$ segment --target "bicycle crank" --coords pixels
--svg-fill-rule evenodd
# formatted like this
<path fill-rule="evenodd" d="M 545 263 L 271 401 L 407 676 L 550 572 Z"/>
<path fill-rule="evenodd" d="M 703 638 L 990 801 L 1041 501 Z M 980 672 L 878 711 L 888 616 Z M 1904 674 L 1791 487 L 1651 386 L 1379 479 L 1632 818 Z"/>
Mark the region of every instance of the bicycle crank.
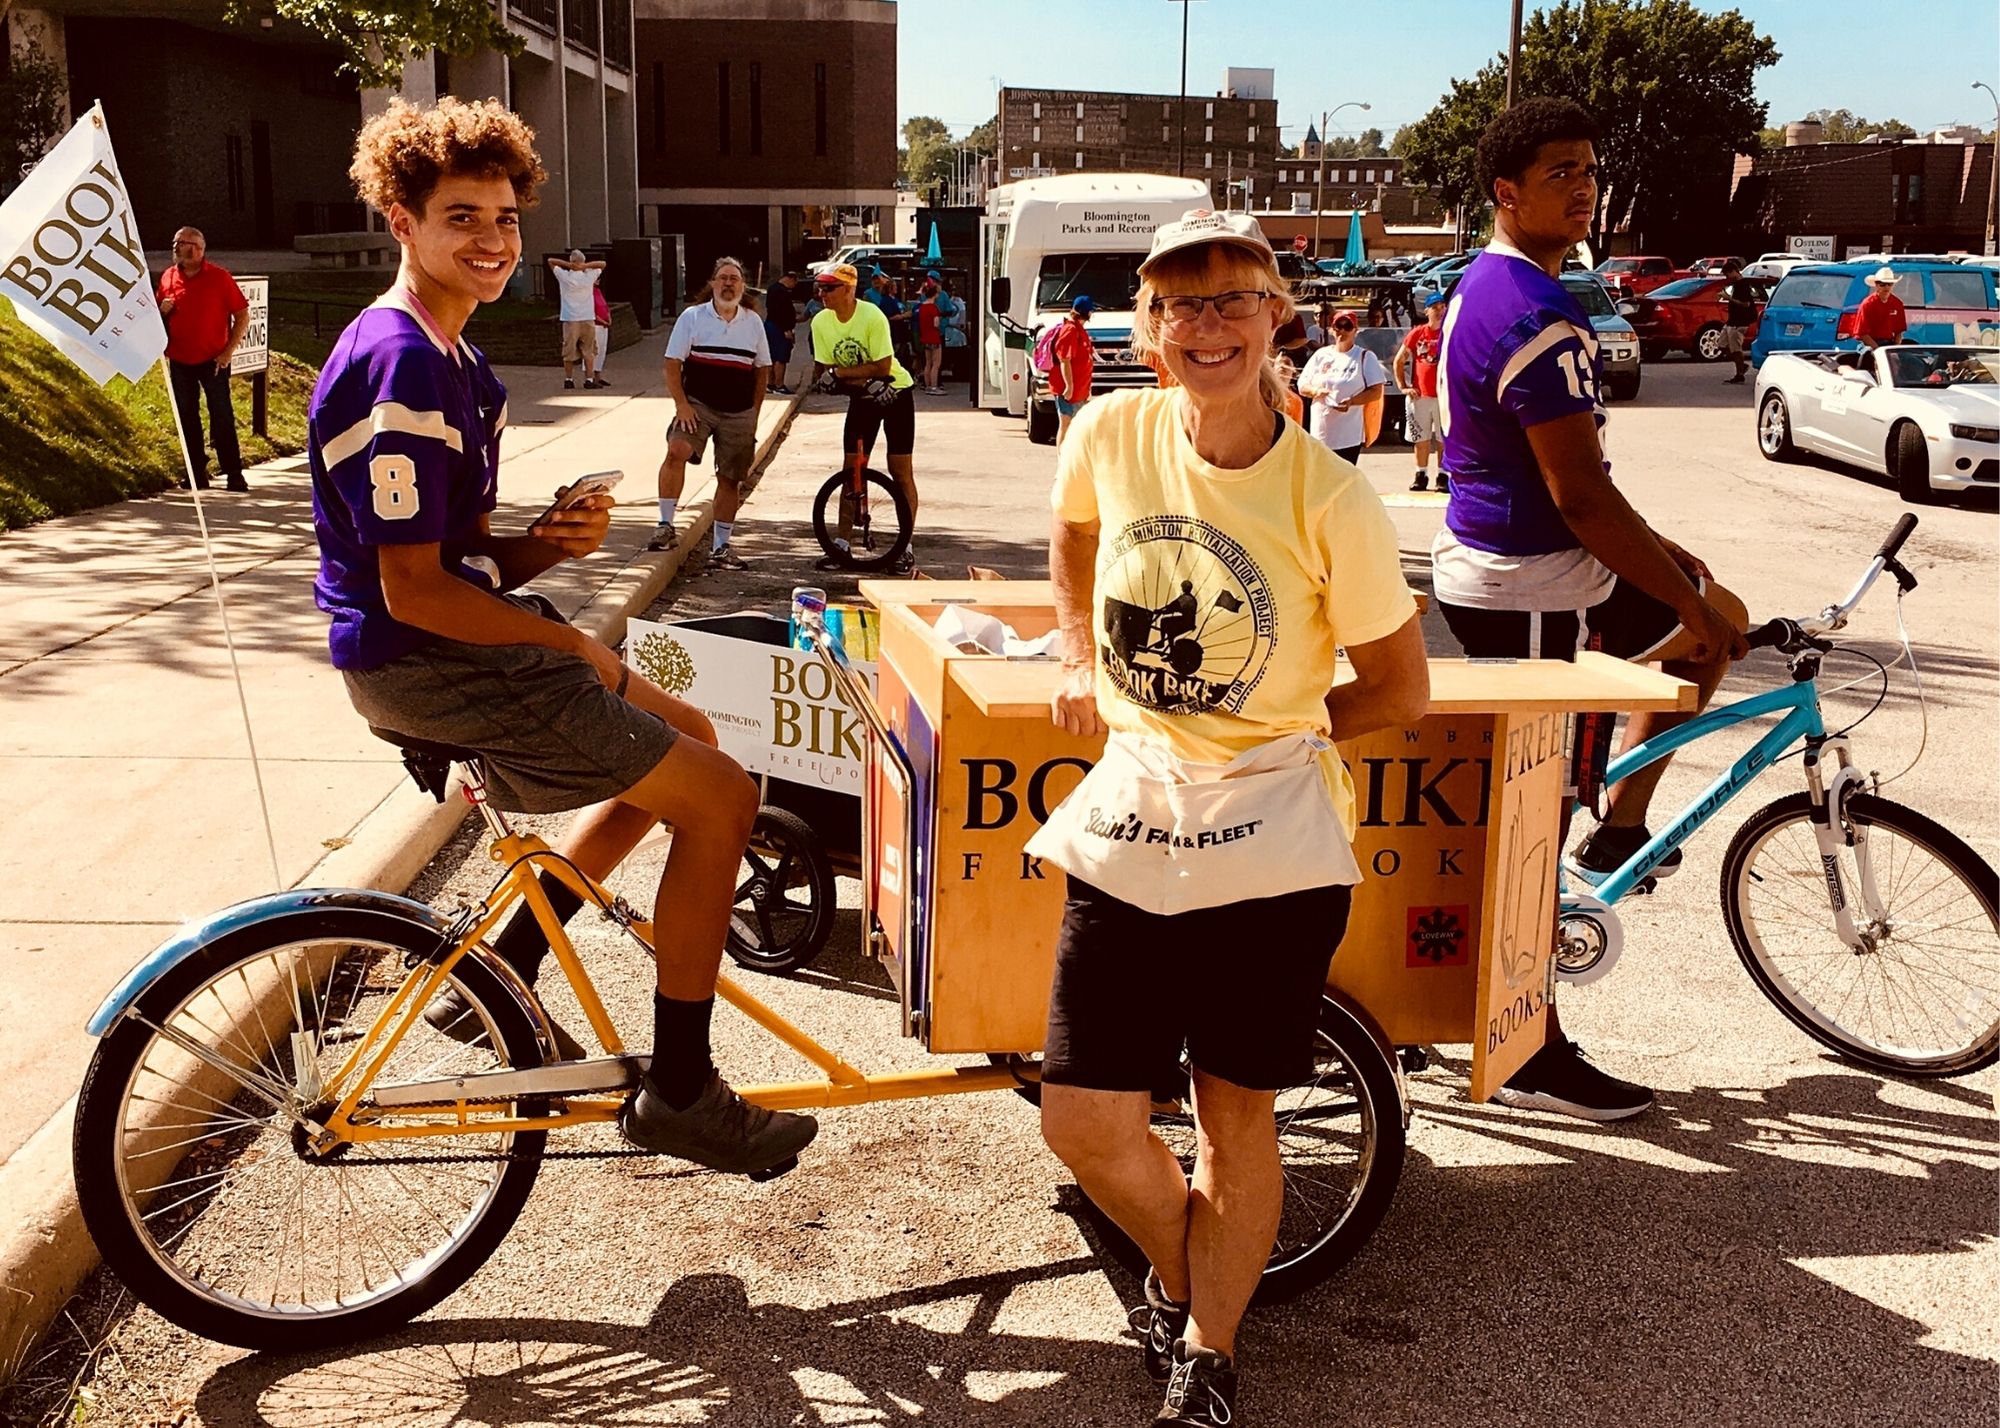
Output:
<path fill-rule="evenodd" d="M 1607 974 L 1619 959 L 1623 942 L 1622 924 L 1613 909 L 1591 894 L 1571 893 L 1564 896 L 1559 907 L 1555 953 L 1558 977 L 1565 982 L 1581 985 L 1593 982 Z"/>

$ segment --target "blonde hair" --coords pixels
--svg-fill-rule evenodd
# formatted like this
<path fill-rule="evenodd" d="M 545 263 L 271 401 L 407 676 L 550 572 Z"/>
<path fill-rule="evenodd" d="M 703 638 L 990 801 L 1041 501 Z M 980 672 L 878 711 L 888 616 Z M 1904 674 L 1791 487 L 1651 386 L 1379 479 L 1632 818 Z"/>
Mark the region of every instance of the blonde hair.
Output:
<path fill-rule="evenodd" d="M 1264 290 L 1277 303 L 1280 316 L 1272 331 L 1291 321 L 1298 311 L 1287 284 L 1277 269 L 1275 257 L 1259 257 L 1237 244 L 1212 243 L 1176 250 L 1151 265 L 1136 294 L 1132 345 L 1135 355 L 1161 375 L 1166 375 L 1164 319 L 1153 307 L 1156 297 L 1187 290 L 1185 285 L 1217 271 L 1225 290 Z M 1279 365 L 1275 345 L 1267 344 L 1259 374 L 1260 397 L 1273 411 L 1285 412 L 1289 383 Z"/>
<path fill-rule="evenodd" d="M 447 95 L 433 107 L 421 109 L 398 98 L 358 132 L 350 175 L 362 200 L 386 215 L 396 203 L 418 214 L 443 178 L 456 175 L 503 176 L 509 180 L 519 207 L 526 209 L 535 203 L 537 186 L 547 178 L 535 149 L 533 128 L 494 98 L 470 104 Z"/>

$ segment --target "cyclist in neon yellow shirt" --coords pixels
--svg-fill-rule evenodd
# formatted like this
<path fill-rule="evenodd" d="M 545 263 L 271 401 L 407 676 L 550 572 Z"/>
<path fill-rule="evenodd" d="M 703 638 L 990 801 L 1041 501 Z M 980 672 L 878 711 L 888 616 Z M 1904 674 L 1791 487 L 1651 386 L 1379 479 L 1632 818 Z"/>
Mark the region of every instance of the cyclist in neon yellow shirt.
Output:
<path fill-rule="evenodd" d="M 817 388 L 823 391 L 843 390 L 850 400 L 842 440 L 843 453 L 852 454 L 858 444 L 865 457 L 872 455 L 878 431 L 887 433 L 887 469 L 906 498 L 913 526 L 919 502 L 913 469 L 915 423 L 914 380 L 894 355 L 889 322 L 880 307 L 857 300 L 857 270 L 845 263 L 820 272 L 814 286 L 825 307 L 813 317 L 811 329 Z M 902 565 L 914 565 L 914 558 L 906 551 Z"/>

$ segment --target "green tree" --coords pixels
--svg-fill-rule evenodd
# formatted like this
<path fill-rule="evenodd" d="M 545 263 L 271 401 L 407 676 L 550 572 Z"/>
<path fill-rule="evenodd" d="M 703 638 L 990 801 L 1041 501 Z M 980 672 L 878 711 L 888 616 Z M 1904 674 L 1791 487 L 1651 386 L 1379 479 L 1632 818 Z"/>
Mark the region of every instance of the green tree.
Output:
<path fill-rule="evenodd" d="M 1904 139 L 1916 137 L 1916 131 L 1905 122 L 1892 118 L 1876 122 L 1859 116 L 1844 108 L 1812 110 L 1806 117 L 1822 124 L 1821 143 L 1859 143 L 1875 137 Z M 1782 145 L 1782 126 L 1779 127 L 1779 141 Z"/>
<path fill-rule="evenodd" d="M 1601 129 L 1599 206 L 1588 237 L 1600 251 L 1607 231 L 1628 226 L 1636 233 L 1671 232 L 1696 220 L 1716 199 L 1717 178 L 1728 174 L 1730 155 L 1756 148 L 1768 108 L 1754 96 L 1756 74 L 1780 58 L 1775 44 L 1735 10 L 1709 15 L 1687 0 L 1564 0 L 1549 10 L 1536 12 L 1523 28 L 1515 96 L 1558 95 L 1575 98 L 1593 113 Z M 1402 137 L 1411 177 L 1435 186 L 1446 204 L 1487 199 L 1475 191 L 1474 167 L 1478 135 L 1505 102 L 1506 58 L 1497 56 L 1469 80 L 1453 79 L 1450 92 Z"/>
<path fill-rule="evenodd" d="M 990 155 L 995 152 L 998 139 L 998 119 L 997 115 L 971 130 L 963 142 L 965 148 Z"/>
<path fill-rule="evenodd" d="M 53 142 L 63 133 L 69 85 L 62 67 L 45 57 L 37 46 L 30 44 L 14 50 L 5 77 L 0 79 L 0 195 L 11 191 L 41 159 Z"/>
<path fill-rule="evenodd" d="M 932 116 L 914 116 L 903 123 L 902 130 L 903 146 L 899 152 L 902 177 L 907 185 L 920 193 L 950 176 L 953 164 L 954 145 L 947 125 Z"/>
<path fill-rule="evenodd" d="M 365 88 L 395 85 L 407 63 L 434 49 L 456 58 L 490 48 L 511 57 L 523 52 L 525 41 L 505 27 L 489 0 L 230 0 L 225 12 L 231 22 L 249 25 L 270 15 L 292 22 L 335 45 L 343 57 L 338 68 Z"/>

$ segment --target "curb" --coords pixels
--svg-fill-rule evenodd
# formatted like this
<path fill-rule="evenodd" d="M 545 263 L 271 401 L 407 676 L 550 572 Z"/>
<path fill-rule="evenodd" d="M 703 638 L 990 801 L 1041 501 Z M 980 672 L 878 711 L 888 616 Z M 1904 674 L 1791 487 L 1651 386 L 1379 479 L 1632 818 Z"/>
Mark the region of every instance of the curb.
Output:
<path fill-rule="evenodd" d="M 16 1207 L 0 1228 L 0 1386 L 4 1388 L 26 1363 L 37 1341 L 99 1262 L 81 1218 L 72 1186 L 71 1147 L 76 1100 L 73 1096 L 0 1167 L 0 1203 Z M 471 809 L 450 790 L 442 803 L 403 781 L 358 824 L 350 842 L 318 861 L 294 886 L 348 886 L 402 893 L 455 833 Z M 692 518 L 673 552 L 638 552 L 594 594 L 573 623 L 612 646 L 623 639 L 626 620 L 653 602 L 678 574 L 689 551 L 713 524 L 713 481 L 708 494 L 686 507 Z M 806 398 L 804 391 L 793 395 L 757 448 L 751 471 L 759 472 L 772 460 Z"/>

